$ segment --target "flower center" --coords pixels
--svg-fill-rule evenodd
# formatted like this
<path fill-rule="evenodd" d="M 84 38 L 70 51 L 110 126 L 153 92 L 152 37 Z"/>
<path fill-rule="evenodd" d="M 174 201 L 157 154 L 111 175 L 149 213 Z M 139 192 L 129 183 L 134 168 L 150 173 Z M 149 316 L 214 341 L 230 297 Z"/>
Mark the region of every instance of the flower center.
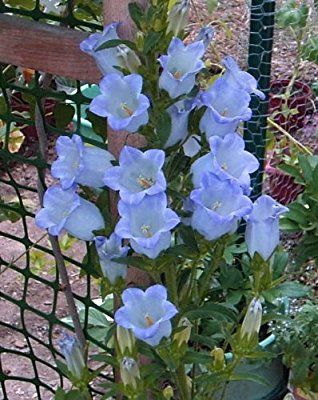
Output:
<path fill-rule="evenodd" d="M 177 70 L 178 71 L 173 72 L 172 74 L 175 79 L 179 79 L 183 76 L 182 72 Z"/>
<path fill-rule="evenodd" d="M 154 184 L 154 180 L 151 178 L 148 179 L 141 175 L 139 175 L 137 179 L 137 183 L 144 189 L 148 189 L 149 188 Z"/>
<path fill-rule="evenodd" d="M 223 162 L 221 165 L 221 168 L 226 171 L 228 170 L 228 166 L 227 163 Z"/>
<path fill-rule="evenodd" d="M 130 108 L 129 108 L 127 104 L 123 102 L 122 104 L 121 102 L 121 106 L 122 110 L 126 112 L 129 117 L 131 117 L 133 114 L 133 110 Z"/>
<path fill-rule="evenodd" d="M 146 224 L 142 225 L 140 229 L 141 229 L 141 231 L 145 237 L 150 238 L 154 235 L 151 232 L 151 226 L 149 225 L 144 225 Z"/>
<path fill-rule="evenodd" d="M 228 116 L 229 112 L 230 111 L 226 108 L 221 112 L 221 116 L 225 117 Z"/>
<path fill-rule="evenodd" d="M 146 313 L 144 317 L 145 321 L 145 322 L 147 326 L 148 327 L 152 326 L 154 323 L 154 321 L 152 317 L 147 313 L 147 315 Z"/>
<path fill-rule="evenodd" d="M 217 211 L 222 205 L 223 204 L 219 201 L 217 201 L 213 203 L 211 209 L 213 211 Z"/>

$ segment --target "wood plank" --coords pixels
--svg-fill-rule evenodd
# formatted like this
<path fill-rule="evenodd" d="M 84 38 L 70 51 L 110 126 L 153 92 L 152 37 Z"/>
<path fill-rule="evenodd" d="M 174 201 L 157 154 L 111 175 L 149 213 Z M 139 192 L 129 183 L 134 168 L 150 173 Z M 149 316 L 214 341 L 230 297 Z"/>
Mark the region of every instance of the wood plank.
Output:
<path fill-rule="evenodd" d="M 87 37 L 89 33 L 79 31 L 63 27 L 51 25 L 26 19 L 21 17 L 11 16 L 2 14 L 0 17 L 0 62 L 33 69 L 65 77 L 86 81 L 92 83 L 99 82 L 101 75 L 92 57 L 82 52 L 79 47 L 80 42 Z"/>

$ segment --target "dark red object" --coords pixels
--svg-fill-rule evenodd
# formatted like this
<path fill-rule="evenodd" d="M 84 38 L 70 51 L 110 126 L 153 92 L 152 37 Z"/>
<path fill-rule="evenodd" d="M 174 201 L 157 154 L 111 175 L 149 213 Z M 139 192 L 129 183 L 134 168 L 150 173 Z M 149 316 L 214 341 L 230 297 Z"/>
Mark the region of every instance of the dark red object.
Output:
<path fill-rule="evenodd" d="M 289 175 L 269 164 L 265 166 L 265 171 L 268 177 L 269 187 L 271 196 L 277 201 L 282 204 L 286 205 L 296 200 L 297 196 L 304 191 L 304 186 L 297 184 L 292 176 Z"/>
<path fill-rule="evenodd" d="M 283 80 L 276 80 L 272 82 L 270 90 L 269 101 L 269 114 L 276 114 L 273 118 L 277 124 L 290 133 L 296 132 L 296 131 L 304 126 L 304 122 L 308 109 L 309 101 L 312 95 L 310 87 L 306 84 L 300 81 L 295 81 L 292 91 L 286 105 L 284 104 L 286 101 L 278 96 L 285 93 L 290 82 L 287 78 Z M 296 109 L 298 112 L 294 115 L 290 114 L 286 116 L 284 114 L 285 107 L 291 110 Z"/>

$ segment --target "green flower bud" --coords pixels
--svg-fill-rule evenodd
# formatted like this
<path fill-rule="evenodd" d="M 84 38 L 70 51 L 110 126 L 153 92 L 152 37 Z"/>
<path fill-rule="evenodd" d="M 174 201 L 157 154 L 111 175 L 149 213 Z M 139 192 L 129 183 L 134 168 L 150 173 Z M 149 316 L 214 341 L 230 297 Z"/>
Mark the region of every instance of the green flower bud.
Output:
<path fill-rule="evenodd" d="M 132 386 L 135 390 L 137 386 L 137 382 L 140 378 L 140 374 L 138 365 L 136 361 L 132 358 L 128 357 L 124 357 L 120 365 L 120 371 L 122 382 L 123 382 L 125 386 Z"/>
<path fill-rule="evenodd" d="M 126 347 L 131 355 L 132 354 L 134 349 L 135 343 L 135 338 L 133 333 L 130 329 L 126 329 L 118 325 L 117 326 L 117 340 L 118 344 L 121 354 L 125 354 Z"/>
<path fill-rule="evenodd" d="M 224 353 L 223 349 L 216 347 L 211 351 L 211 357 L 212 355 L 214 359 L 213 364 L 215 370 L 218 371 L 223 370 L 225 367 L 225 360 Z"/>
<path fill-rule="evenodd" d="M 117 47 L 117 57 L 120 65 L 128 70 L 132 73 L 133 73 L 137 72 L 139 67 L 141 63 L 138 57 L 135 52 L 125 45 L 120 45 L 118 46 Z"/>
<path fill-rule="evenodd" d="M 242 339 L 245 338 L 249 341 L 254 336 L 258 336 L 260 330 L 262 318 L 262 306 L 260 300 L 257 298 L 253 298 L 253 299 L 248 307 L 247 312 L 244 318 L 241 328 L 240 335 Z"/>
<path fill-rule="evenodd" d="M 172 32 L 173 32 L 174 36 L 177 36 L 181 30 L 182 31 L 185 28 L 188 22 L 188 19 L 190 7 L 190 0 L 178 0 L 174 5 L 170 12 L 168 14 L 168 22 L 167 33 Z"/>
<path fill-rule="evenodd" d="M 179 323 L 178 326 L 179 327 L 184 327 L 184 329 L 174 334 L 174 335 L 173 339 L 178 343 L 178 347 L 179 347 L 184 343 L 188 343 L 189 339 L 190 339 L 192 323 L 191 325 L 190 321 L 186 318 L 182 318 Z"/>
<path fill-rule="evenodd" d="M 166 400 L 170 400 L 174 398 L 174 392 L 172 387 L 171 386 L 167 386 L 163 391 L 163 396 Z"/>
<path fill-rule="evenodd" d="M 143 51 L 144 45 L 144 34 L 142 32 L 138 31 L 136 34 L 135 40 L 136 46 L 139 51 Z"/>

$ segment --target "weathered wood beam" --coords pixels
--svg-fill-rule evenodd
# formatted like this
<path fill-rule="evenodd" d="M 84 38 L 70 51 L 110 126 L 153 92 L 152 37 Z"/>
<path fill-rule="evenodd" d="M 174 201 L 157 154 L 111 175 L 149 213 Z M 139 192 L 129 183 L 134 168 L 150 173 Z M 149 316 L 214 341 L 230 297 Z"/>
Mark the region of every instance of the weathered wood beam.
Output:
<path fill-rule="evenodd" d="M 79 31 L 67 28 L 29 20 L 25 18 L 1 14 L 0 17 L 0 62 L 37 70 L 60 76 L 86 81 L 92 83 L 98 82 L 101 78 L 101 74 L 96 65 L 93 58 L 82 52 L 79 47 L 80 42 L 87 37 L 89 33 Z"/>

